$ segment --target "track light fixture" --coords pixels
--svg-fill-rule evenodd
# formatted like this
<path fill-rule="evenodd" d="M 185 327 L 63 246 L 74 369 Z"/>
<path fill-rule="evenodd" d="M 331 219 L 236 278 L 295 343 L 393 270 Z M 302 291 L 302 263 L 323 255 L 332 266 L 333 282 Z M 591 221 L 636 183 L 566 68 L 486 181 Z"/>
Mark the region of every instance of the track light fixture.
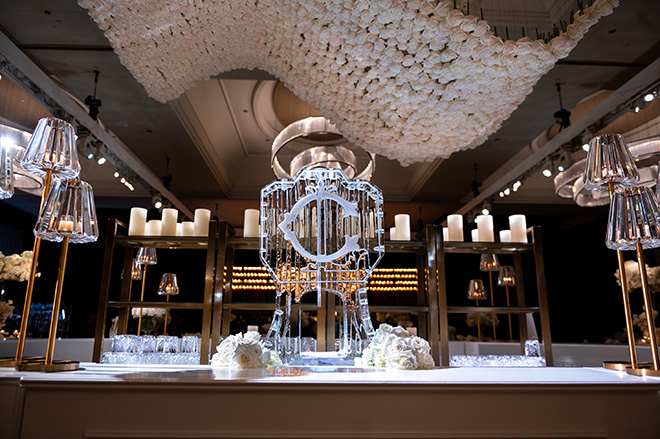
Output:
<path fill-rule="evenodd" d="M 155 196 L 152 198 L 152 202 L 155 208 L 157 209 L 161 209 L 163 206 L 163 202 L 161 197 L 159 196 Z"/>

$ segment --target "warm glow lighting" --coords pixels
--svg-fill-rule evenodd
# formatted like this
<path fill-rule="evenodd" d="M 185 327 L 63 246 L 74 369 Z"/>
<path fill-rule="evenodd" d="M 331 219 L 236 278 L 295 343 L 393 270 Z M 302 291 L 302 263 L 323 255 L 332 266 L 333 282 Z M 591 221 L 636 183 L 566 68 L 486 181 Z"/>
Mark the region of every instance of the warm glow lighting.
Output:
<path fill-rule="evenodd" d="M 502 199 L 505 195 L 503 191 L 502 190 L 499 194 L 499 195 Z"/>
<path fill-rule="evenodd" d="M 159 200 L 154 203 L 154 207 L 157 209 L 160 209 L 162 206 L 163 205 L 161 201 Z"/>
<path fill-rule="evenodd" d="M 645 100 L 643 101 L 649 102 L 653 101 L 653 100 L 655 97 L 654 93 L 649 93 L 645 95 L 643 99 Z"/>
<path fill-rule="evenodd" d="M 125 183 L 126 181 L 126 180 L 123 176 L 120 180 L 121 183 Z"/>
<path fill-rule="evenodd" d="M 510 190 L 511 189 L 507 188 L 503 191 L 504 195 L 508 196 L 510 194 Z"/>
<path fill-rule="evenodd" d="M 120 174 L 117 170 L 113 175 L 114 175 L 115 178 L 119 178 Z"/>
<path fill-rule="evenodd" d="M 104 165 L 102 164 L 106 163 L 107 159 L 105 157 L 101 156 L 97 161 L 97 163 L 100 165 Z"/>
<path fill-rule="evenodd" d="M 515 192 L 521 187 L 522 183 L 519 179 L 518 181 L 515 182 L 512 187 L 513 191 Z"/>
<path fill-rule="evenodd" d="M 543 170 L 542 173 L 545 177 L 550 177 L 552 176 L 552 172 L 551 170 L 546 168 L 546 169 Z"/>

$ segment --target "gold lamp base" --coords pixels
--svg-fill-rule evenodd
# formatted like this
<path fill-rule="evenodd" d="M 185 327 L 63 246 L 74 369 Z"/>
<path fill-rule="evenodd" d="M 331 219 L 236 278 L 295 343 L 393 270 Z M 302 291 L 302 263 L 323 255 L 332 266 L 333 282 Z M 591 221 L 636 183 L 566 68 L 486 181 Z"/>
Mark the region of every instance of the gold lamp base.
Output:
<path fill-rule="evenodd" d="M 647 376 L 652 377 L 660 377 L 660 370 L 653 369 L 652 367 L 647 368 L 641 367 L 642 368 L 638 367 L 639 368 L 627 368 L 626 371 L 629 375 L 641 376 L 643 377 Z"/>
<path fill-rule="evenodd" d="M 37 361 L 25 361 L 25 358 L 22 362 L 16 365 L 16 370 L 20 371 L 43 372 L 59 372 L 80 370 L 79 363 L 78 361 L 68 360 L 55 360 L 50 364 L 46 364 L 45 360 Z"/>
<path fill-rule="evenodd" d="M 17 363 L 16 359 L 13 357 L 9 358 L 1 358 L 0 361 L 0 367 L 15 367 Z M 21 362 L 45 362 L 45 357 L 40 357 L 37 356 L 33 357 L 24 357 Z"/>
<path fill-rule="evenodd" d="M 618 361 L 603 361 L 603 367 L 607 369 L 621 371 L 625 371 L 628 369 L 632 368 L 632 364 L 630 362 Z M 642 362 L 638 364 L 638 368 L 652 368 L 652 363 L 648 362 Z"/>

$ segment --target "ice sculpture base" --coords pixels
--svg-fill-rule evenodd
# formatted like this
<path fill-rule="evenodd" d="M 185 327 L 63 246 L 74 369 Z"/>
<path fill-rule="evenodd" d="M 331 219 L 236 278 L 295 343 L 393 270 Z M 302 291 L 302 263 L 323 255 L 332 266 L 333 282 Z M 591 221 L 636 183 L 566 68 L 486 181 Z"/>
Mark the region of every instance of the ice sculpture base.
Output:
<path fill-rule="evenodd" d="M 337 352 L 305 352 L 300 355 L 300 359 L 290 363 L 288 365 L 299 366 L 354 366 L 355 362 L 354 357 Z"/>
<path fill-rule="evenodd" d="M 544 357 L 536 357 L 517 355 L 451 355 L 449 363 L 450 367 L 546 367 L 546 362 Z"/>

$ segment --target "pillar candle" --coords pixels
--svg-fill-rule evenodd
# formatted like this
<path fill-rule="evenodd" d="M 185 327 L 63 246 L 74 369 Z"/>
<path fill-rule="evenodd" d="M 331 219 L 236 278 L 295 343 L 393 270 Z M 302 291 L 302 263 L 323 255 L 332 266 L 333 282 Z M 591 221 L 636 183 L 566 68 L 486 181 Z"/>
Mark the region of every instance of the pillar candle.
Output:
<path fill-rule="evenodd" d="M 195 210 L 194 215 L 194 227 L 193 236 L 208 236 L 209 225 L 211 213 L 209 209 L 200 208 Z"/>
<path fill-rule="evenodd" d="M 375 238 L 375 228 L 376 230 L 375 223 L 376 219 L 374 213 L 375 212 L 369 212 L 369 238 Z"/>
<path fill-rule="evenodd" d="M 243 237 L 259 237 L 259 218 L 260 214 L 259 210 L 255 209 L 246 209 L 244 213 L 244 220 Z"/>
<path fill-rule="evenodd" d="M 471 236 L 472 242 L 477 242 L 479 241 L 478 236 L 478 231 L 477 229 L 473 229 L 472 231 L 471 229 Z"/>
<path fill-rule="evenodd" d="M 511 233 L 511 242 L 527 242 L 527 232 L 526 219 L 524 215 L 513 215 L 509 216 L 509 221 Z"/>
<path fill-rule="evenodd" d="M 511 231 L 509 230 L 501 230 L 499 233 L 501 243 L 510 243 L 511 241 Z"/>
<path fill-rule="evenodd" d="M 162 211 L 162 216 L 161 225 L 162 223 L 161 234 L 163 236 L 176 236 L 177 232 L 178 209 L 170 208 L 163 208 Z"/>
<path fill-rule="evenodd" d="M 399 214 L 395 216 L 395 226 L 397 239 L 400 240 L 410 241 L 411 237 L 410 224 L 410 216 L 407 214 Z"/>
<path fill-rule="evenodd" d="M 396 227 L 392 227 L 391 229 L 390 227 L 390 239 L 391 241 L 398 240 L 398 238 L 396 232 Z"/>
<path fill-rule="evenodd" d="M 412 336 L 417 336 L 417 327 L 407 327 L 406 329 L 408 333 Z"/>
<path fill-rule="evenodd" d="M 447 241 L 464 242 L 463 229 L 463 219 L 462 215 L 458 214 L 454 214 L 452 215 L 448 215 L 447 219 L 448 231 L 448 236 Z"/>
<path fill-rule="evenodd" d="M 147 222 L 146 231 L 145 235 L 150 236 L 160 236 L 161 234 L 162 224 L 161 220 L 151 220 Z"/>
<path fill-rule="evenodd" d="M 192 221 L 184 221 L 180 224 L 182 224 L 182 236 L 194 236 L 194 222 Z"/>
<path fill-rule="evenodd" d="M 478 241 L 483 242 L 494 242 L 494 238 L 493 217 L 490 215 L 479 215 L 477 223 L 478 237 Z"/>
<path fill-rule="evenodd" d="M 442 229 L 443 237 L 443 241 L 448 241 L 448 237 L 449 233 L 448 233 L 449 231 L 447 227 L 443 227 Z"/>
<path fill-rule="evenodd" d="M 184 236 L 183 233 L 183 224 L 181 223 L 177 223 L 176 228 L 176 236 Z"/>
<path fill-rule="evenodd" d="M 130 213 L 130 218 L 129 222 L 128 235 L 136 235 L 141 236 L 146 235 L 146 227 L 147 209 L 138 207 L 132 207 Z"/>

